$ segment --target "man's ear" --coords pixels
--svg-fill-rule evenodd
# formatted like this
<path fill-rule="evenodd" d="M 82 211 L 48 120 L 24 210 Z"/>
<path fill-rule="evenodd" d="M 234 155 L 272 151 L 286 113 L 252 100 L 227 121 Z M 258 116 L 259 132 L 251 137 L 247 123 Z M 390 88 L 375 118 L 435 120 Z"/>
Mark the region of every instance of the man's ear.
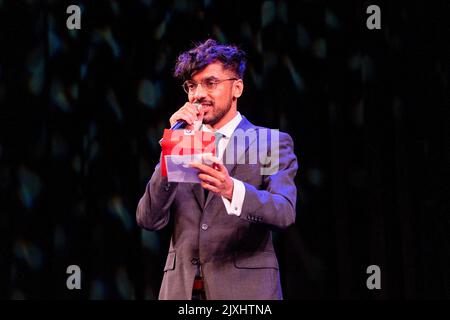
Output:
<path fill-rule="evenodd" d="M 233 96 L 234 98 L 238 98 L 242 95 L 244 87 L 243 80 L 241 79 L 239 79 L 234 81 L 233 92 Z"/>

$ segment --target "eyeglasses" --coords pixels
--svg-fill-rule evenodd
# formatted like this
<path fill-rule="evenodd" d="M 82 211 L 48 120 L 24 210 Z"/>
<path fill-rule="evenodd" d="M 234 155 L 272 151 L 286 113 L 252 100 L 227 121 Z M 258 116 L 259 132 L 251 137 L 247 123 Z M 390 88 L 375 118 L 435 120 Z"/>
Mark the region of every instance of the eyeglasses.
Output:
<path fill-rule="evenodd" d="M 207 79 L 203 79 L 200 83 L 197 83 L 193 81 L 188 80 L 184 82 L 182 86 L 184 90 L 187 94 L 194 94 L 197 89 L 198 85 L 201 84 L 202 88 L 203 88 L 207 91 L 210 92 L 216 89 L 218 84 L 225 81 L 234 80 L 238 80 L 238 78 L 230 78 L 221 80 L 208 78 Z"/>

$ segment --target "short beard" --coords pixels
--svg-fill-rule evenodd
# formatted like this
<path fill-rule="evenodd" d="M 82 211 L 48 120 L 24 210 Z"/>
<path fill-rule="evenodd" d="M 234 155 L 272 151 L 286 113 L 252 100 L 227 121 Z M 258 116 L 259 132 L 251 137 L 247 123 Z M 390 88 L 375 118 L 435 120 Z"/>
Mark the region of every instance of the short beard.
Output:
<path fill-rule="evenodd" d="M 203 123 L 208 125 L 213 126 L 218 122 L 228 113 L 231 108 L 232 102 L 230 101 L 227 106 L 227 107 L 222 110 L 220 110 L 218 114 L 213 114 L 211 119 L 203 119 Z M 212 111 L 215 111 L 214 107 Z"/>

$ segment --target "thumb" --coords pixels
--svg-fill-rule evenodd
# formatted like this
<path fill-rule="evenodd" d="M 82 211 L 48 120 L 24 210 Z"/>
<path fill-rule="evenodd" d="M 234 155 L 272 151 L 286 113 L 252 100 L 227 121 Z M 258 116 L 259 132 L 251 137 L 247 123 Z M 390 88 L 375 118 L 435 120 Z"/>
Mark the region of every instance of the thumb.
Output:
<path fill-rule="evenodd" d="M 221 160 L 218 158 L 210 154 L 204 154 L 202 158 L 205 163 L 212 166 L 215 169 L 219 171 L 223 171 L 224 167 L 225 168 Z"/>

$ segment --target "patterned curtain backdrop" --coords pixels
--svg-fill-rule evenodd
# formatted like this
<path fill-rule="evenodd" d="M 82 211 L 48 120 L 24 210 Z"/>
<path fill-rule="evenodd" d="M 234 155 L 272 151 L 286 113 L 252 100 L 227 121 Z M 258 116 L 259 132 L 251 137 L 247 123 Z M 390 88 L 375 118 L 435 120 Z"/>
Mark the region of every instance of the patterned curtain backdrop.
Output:
<path fill-rule="evenodd" d="M 54 0 L 0 1 L 0 299 L 153 299 L 157 298 L 168 247 L 170 229 L 156 233 L 140 229 L 134 220 L 137 204 L 160 156 L 159 140 L 171 114 L 183 105 L 187 97 L 172 74 L 176 56 L 197 42 L 209 38 L 238 45 L 249 54 L 244 93 L 237 109 L 254 123 L 286 131 L 293 137 L 300 168 L 296 178 L 298 197 L 296 224 L 275 237 L 285 299 L 322 298 L 388 299 L 393 298 L 450 298 L 450 226 L 449 185 L 450 155 L 449 66 L 450 4 L 443 0 L 431 3 L 376 1 L 381 10 L 381 30 L 366 28 L 368 1 L 339 2 L 333 1 L 286 0 L 242 1 L 201 0 L 59 1 Z M 369 290 L 366 285 L 369 265 L 381 268 L 381 290 Z M 69 30 L 67 7 L 75 3 L 81 10 L 81 29 Z M 81 290 L 68 290 L 68 266 L 77 265 L 81 271 Z"/>

